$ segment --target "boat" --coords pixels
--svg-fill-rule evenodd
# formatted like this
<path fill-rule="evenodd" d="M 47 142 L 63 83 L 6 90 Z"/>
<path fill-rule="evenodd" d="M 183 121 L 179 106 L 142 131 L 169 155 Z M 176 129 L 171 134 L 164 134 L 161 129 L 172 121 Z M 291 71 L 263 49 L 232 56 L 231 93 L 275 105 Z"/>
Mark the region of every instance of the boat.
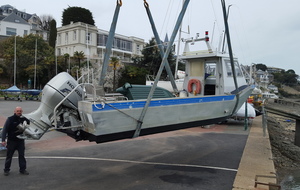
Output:
<path fill-rule="evenodd" d="M 87 140 L 100 143 L 152 134 L 221 122 L 229 118 L 241 107 L 253 90 L 253 86 L 247 85 L 238 64 L 237 59 L 230 55 L 214 51 L 210 48 L 203 51 L 189 51 L 189 45 L 204 42 L 209 45 L 209 41 L 208 32 L 204 38 L 191 39 L 185 40 L 185 49 L 180 58 L 186 62 L 185 75 L 183 85 L 183 91 L 173 94 L 166 89 L 157 87 L 158 75 L 153 86 L 141 85 L 136 85 L 127 83 L 116 91 L 122 94 L 122 96 L 116 97 L 107 97 L 101 93 L 97 93 L 97 89 L 94 85 L 87 83 L 78 84 L 76 80 L 66 72 L 59 73 L 46 84 L 42 92 L 41 104 L 37 110 L 23 116 L 30 120 L 30 124 L 23 123 L 17 127 L 24 133 L 18 138 L 39 140 L 49 129 L 54 129 L 66 133 L 71 137 L 77 140 Z M 158 74 L 159 74 L 165 65 L 167 56 L 173 43 L 181 21 L 176 23 L 172 37 L 166 51 L 164 53 L 162 62 Z M 112 37 L 110 32 L 107 47 L 112 46 L 109 43 Z M 105 69 L 106 60 L 105 56 L 102 71 Z M 183 7 L 186 7 L 189 1 L 186 0 Z"/>
<path fill-rule="evenodd" d="M 116 91 L 122 94 L 123 99 L 114 97 L 106 98 L 104 97 L 96 98 L 95 89 L 90 96 L 84 94 L 89 92 L 85 88 L 85 84 L 78 84 L 76 80 L 67 73 L 65 72 L 59 74 L 47 83 L 42 92 L 42 98 L 40 107 L 35 112 L 28 114 L 24 114 L 32 123 L 23 127 L 24 135 L 19 138 L 39 139 L 50 127 L 66 133 L 77 140 L 87 140 L 99 143 L 133 137 L 136 131 L 140 116 L 146 104 L 148 95 L 153 86 L 126 84 Z M 142 127 L 139 136 L 192 127 L 218 123 L 223 121 L 229 118 L 241 107 L 253 90 L 253 86 L 248 86 L 241 72 L 236 58 L 235 65 L 239 86 L 237 90 L 232 90 L 233 84 L 233 77 L 231 69 L 229 66 L 230 60 L 228 56 L 218 52 L 206 51 L 202 51 L 190 52 L 187 47 L 181 58 L 186 61 L 186 74 L 183 85 L 184 91 L 177 96 L 171 93 L 166 89 L 157 87 L 150 102 L 147 112 L 142 123 Z M 203 41 L 207 38 L 201 39 L 193 39 L 194 43 Z M 190 44 L 192 40 L 186 40 L 186 45 Z M 210 70 L 205 70 L 209 64 Z"/>
<path fill-rule="evenodd" d="M 257 113 L 255 109 L 252 104 L 251 104 L 247 102 L 245 102 L 237 112 L 232 115 L 232 118 L 236 120 L 244 120 L 245 118 L 250 119 L 254 119 L 257 115 Z M 247 108 L 247 112 L 246 110 Z"/>
<path fill-rule="evenodd" d="M 25 94 L 25 99 L 28 100 L 38 100 L 41 98 L 39 97 L 42 91 L 43 90 L 33 89 L 28 89 L 26 90 L 22 90 L 22 93 Z"/>

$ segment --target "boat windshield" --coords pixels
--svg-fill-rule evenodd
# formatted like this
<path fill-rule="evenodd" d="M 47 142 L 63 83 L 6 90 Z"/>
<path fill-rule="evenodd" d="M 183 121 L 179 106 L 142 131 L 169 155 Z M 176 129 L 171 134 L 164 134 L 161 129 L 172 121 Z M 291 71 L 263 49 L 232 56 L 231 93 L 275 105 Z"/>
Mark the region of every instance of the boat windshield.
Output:
<path fill-rule="evenodd" d="M 230 60 L 225 60 L 226 68 L 227 72 L 227 76 L 233 76 L 231 66 Z M 237 61 L 234 61 L 235 71 L 237 77 L 242 77 L 242 75 L 243 77 L 242 72 L 239 66 Z"/>
<path fill-rule="evenodd" d="M 216 75 L 216 63 L 214 62 L 207 62 L 205 68 L 205 73 L 210 77 L 215 77 Z"/>

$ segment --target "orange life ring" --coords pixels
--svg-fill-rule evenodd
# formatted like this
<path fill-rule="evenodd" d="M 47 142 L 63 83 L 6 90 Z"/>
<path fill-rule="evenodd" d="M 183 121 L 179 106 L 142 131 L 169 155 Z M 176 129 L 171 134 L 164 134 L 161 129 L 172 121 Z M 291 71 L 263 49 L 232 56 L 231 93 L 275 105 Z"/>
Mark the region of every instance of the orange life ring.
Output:
<path fill-rule="evenodd" d="M 200 80 L 196 79 L 190 79 L 188 83 L 188 92 L 191 93 L 193 92 L 193 84 L 194 85 L 196 85 L 196 90 L 194 92 L 195 94 L 200 94 L 201 90 L 201 84 Z"/>

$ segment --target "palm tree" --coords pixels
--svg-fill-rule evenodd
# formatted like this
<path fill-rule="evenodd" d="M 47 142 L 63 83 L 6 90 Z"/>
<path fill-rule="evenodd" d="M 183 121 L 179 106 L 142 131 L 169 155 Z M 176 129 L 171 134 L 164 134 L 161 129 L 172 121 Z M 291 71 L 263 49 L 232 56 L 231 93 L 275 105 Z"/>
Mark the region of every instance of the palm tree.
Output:
<path fill-rule="evenodd" d="M 67 53 L 66 53 L 62 56 L 64 56 L 64 60 L 65 66 L 66 66 L 69 73 L 70 73 L 70 55 Z"/>
<path fill-rule="evenodd" d="M 108 65 L 113 67 L 114 74 L 113 75 L 113 91 L 115 91 L 115 85 L 116 71 L 117 67 L 121 66 L 120 65 L 119 62 L 119 58 L 115 57 L 111 57 L 110 64 Z"/>
<path fill-rule="evenodd" d="M 79 51 L 75 51 L 74 54 L 74 58 L 78 60 L 78 65 L 80 70 L 80 64 L 81 60 L 85 58 L 84 52 L 83 51 L 77 52 Z"/>

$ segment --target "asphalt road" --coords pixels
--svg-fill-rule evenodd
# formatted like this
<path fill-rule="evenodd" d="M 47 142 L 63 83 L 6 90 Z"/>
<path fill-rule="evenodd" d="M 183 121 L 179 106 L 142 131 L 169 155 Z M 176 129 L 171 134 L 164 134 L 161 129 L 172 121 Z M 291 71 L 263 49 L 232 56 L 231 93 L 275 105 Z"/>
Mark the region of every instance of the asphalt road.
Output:
<path fill-rule="evenodd" d="M 18 174 L 18 164 L 17 157 L 13 161 L 10 176 L 0 175 L 1 189 L 30 189 L 73 190 L 80 189 L 141 190 L 152 190 L 156 189 L 169 190 L 190 190 L 194 189 L 205 190 L 231 190 L 248 135 L 248 131 L 244 131 L 243 124 L 234 123 L 215 125 L 205 128 L 200 127 L 153 135 L 101 144 L 97 144 L 89 142 L 76 142 L 64 134 L 54 131 L 47 133 L 38 141 L 26 141 L 26 154 L 29 177 Z M 5 117 L 9 116 L 16 105 L 22 106 L 26 114 L 38 108 L 39 102 L 31 101 L 25 101 L 21 102 L 0 100 L 0 127 Z M 4 166 L 5 151 L 0 151 L 0 165 Z"/>

